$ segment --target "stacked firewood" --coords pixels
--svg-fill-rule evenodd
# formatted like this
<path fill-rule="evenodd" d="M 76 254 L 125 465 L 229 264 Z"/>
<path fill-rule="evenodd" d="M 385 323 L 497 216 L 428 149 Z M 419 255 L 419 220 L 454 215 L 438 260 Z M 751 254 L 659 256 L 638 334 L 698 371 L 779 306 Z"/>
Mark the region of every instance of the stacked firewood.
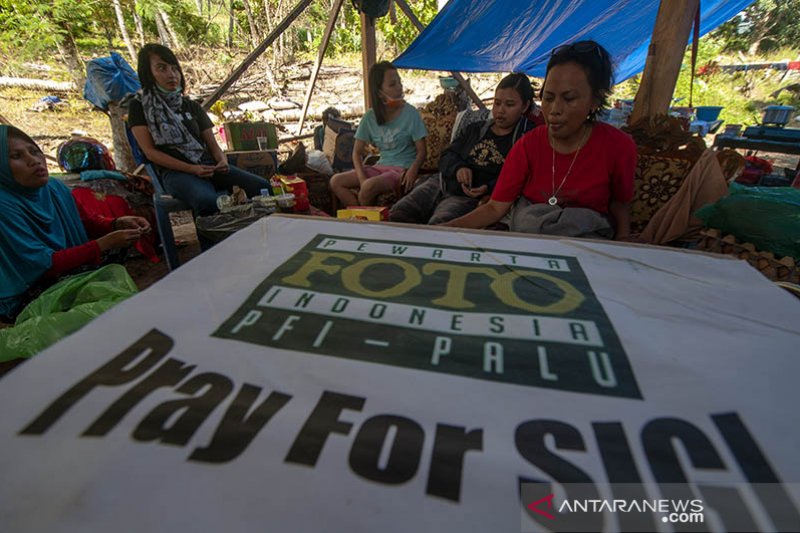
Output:
<path fill-rule="evenodd" d="M 758 251 L 754 244 L 747 242 L 741 243 L 731 234 L 723 235 L 718 229 L 707 229 L 701 232 L 702 238 L 699 243 L 697 249 L 710 252 L 735 256 L 746 261 L 772 281 L 783 281 L 793 283 L 800 283 L 800 265 L 794 258 L 787 256 L 778 259 L 772 252 Z"/>

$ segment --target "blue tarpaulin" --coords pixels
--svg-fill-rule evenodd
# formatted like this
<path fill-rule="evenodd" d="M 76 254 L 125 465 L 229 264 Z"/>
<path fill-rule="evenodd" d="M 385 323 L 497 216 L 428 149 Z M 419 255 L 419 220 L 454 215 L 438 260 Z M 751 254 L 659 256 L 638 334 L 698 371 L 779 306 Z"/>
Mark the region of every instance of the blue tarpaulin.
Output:
<path fill-rule="evenodd" d="M 611 55 L 616 67 L 616 81 L 620 82 L 643 70 L 660 0 L 450 0 L 432 22 L 394 62 L 398 67 L 431 70 L 475 72 L 524 72 L 532 76 L 543 77 L 551 49 L 577 40 L 592 39 L 603 45 Z M 701 15 L 700 34 L 708 33 L 746 8 L 753 0 L 701 0 Z"/>

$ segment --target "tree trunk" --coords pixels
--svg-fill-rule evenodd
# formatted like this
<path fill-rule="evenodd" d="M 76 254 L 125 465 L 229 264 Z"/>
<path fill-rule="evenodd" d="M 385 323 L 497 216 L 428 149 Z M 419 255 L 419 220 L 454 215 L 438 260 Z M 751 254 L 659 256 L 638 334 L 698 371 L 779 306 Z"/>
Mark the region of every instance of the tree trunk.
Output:
<path fill-rule="evenodd" d="M 164 23 L 165 28 L 173 44 L 172 45 L 173 51 L 180 50 L 181 46 L 180 42 L 178 38 L 177 34 L 171 24 L 168 14 L 164 11 L 159 11 Z"/>
<path fill-rule="evenodd" d="M 75 83 L 79 90 L 83 89 L 86 80 L 85 73 L 85 66 L 78 53 L 77 47 L 72 36 L 70 25 L 61 22 L 61 26 L 64 31 L 60 39 L 56 41 L 57 48 Z"/>
<path fill-rule="evenodd" d="M 155 17 L 156 26 L 159 37 L 159 42 L 164 46 L 170 47 L 170 37 L 166 29 L 162 18 L 159 11 Z"/>
<path fill-rule="evenodd" d="M 124 42 L 129 52 L 131 58 L 134 63 L 136 60 L 136 51 L 130 38 L 125 24 L 124 17 L 120 0 L 113 0 L 113 5 L 117 20 L 119 29 Z"/>
<path fill-rule="evenodd" d="M 145 43 L 145 39 L 142 19 L 136 10 L 134 4 L 133 16 L 137 32 L 137 35 L 140 46 L 144 47 Z"/>
<path fill-rule="evenodd" d="M 113 147 L 114 148 L 113 155 L 115 164 L 118 169 L 127 172 L 133 172 L 137 166 L 133 156 L 126 132 L 125 119 L 126 111 L 120 107 L 116 102 L 109 102 L 109 107 L 108 114 L 111 126 Z"/>
<path fill-rule="evenodd" d="M 203 1 L 201 0 L 196 0 L 196 4 L 197 10 L 199 15 L 202 15 L 203 11 Z"/>
<path fill-rule="evenodd" d="M 258 29 L 255 23 L 249 1 L 247 0 L 242 0 L 245 10 L 248 22 L 249 29 L 253 48 L 257 47 L 260 40 L 260 38 L 258 33 Z"/>

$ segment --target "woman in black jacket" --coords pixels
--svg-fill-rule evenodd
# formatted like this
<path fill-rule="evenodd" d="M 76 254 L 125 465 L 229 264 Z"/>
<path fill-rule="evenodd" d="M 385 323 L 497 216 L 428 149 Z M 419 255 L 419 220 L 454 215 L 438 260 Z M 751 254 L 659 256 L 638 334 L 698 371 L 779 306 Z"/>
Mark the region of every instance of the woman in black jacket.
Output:
<path fill-rule="evenodd" d="M 390 220 L 398 222 L 439 224 L 459 217 L 475 209 L 479 204 L 481 198 L 491 193 L 498 177 L 506 155 L 517 140 L 537 124 L 525 117 L 533 104 L 534 89 L 525 74 L 514 73 L 504 77 L 496 88 L 491 117 L 484 121 L 475 122 L 464 127 L 454 141 L 442 154 L 439 161 L 440 172 L 420 182 L 412 191 L 393 206 L 390 212 Z"/>

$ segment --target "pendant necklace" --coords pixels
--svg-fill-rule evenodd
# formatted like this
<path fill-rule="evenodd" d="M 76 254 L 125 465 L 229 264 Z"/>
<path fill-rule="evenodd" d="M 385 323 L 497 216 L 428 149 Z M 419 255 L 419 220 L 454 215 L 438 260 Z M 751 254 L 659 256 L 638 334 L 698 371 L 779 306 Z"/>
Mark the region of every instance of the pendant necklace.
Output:
<path fill-rule="evenodd" d="M 576 151 L 572 161 L 558 188 L 555 185 L 555 149 L 552 145 L 552 139 L 551 142 L 551 146 L 553 154 L 552 163 L 552 194 L 548 201 L 548 205 L 555 206 L 558 202 L 557 195 L 564 185 L 586 140 L 588 127 L 584 126 L 584 132 L 577 150 Z"/>

